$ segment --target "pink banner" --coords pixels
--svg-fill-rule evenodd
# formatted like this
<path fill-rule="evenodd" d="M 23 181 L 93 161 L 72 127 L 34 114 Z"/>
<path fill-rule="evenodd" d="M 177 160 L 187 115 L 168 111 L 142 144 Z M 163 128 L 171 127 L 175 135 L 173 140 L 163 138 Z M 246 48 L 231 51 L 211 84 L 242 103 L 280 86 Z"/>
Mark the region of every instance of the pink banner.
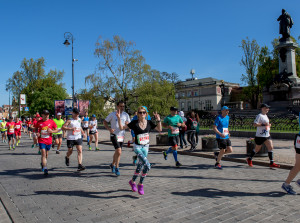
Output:
<path fill-rule="evenodd" d="M 88 100 L 79 100 L 79 105 L 80 115 L 83 116 L 84 116 L 85 112 L 88 112 L 89 108 L 90 101 Z"/>
<path fill-rule="evenodd" d="M 55 117 L 59 111 L 63 116 L 65 113 L 65 101 L 63 100 L 56 100 L 55 103 Z"/>

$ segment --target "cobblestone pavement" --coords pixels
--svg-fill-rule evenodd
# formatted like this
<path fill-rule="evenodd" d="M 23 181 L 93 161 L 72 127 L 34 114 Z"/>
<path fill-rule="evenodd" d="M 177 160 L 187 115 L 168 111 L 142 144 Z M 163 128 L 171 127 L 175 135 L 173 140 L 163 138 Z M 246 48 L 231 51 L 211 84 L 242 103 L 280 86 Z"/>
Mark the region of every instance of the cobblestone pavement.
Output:
<path fill-rule="evenodd" d="M 153 166 L 144 183 L 145 195 L 141 196 L 131 191 L 128 182 L 134 171 L 131 158 L 133 154 L 130 148 L 124 148 L 121 160 L 121 176 L 117 177 L 111 173 L 108 166 L 111 161 L 114 150 L 110 145 L 100 145 L 101 151 L 88 151 L 86 144 L 84 150 L 84 164 L 87 168 L 84 172 L 77 173 L 76 151 L 71 158 L 69 167 L 65 167 L 64 160 L 66 148 L 66 143 L 63 144 L 62 153 L 58 155 L 51 151 L 48 160 L 49 176 L 45 178 L 40 170 L 40 159 L 36 148 L 31 148 L 31 142 L 25 135 L 25 139 L 15 151 L 9 151 L 6 144 L 0 143 L 0 197 L 5 209 L 0 206 L 0 222 L 10 222 L 10 218 L 5 213 L 6 208 L 14 222 L 215 222 L 300 222 L 299 197 L 288 195 L 282 192 L 281 185 L 289 171 L 284 169 L 271 169 L 261 166 L 249 167 L 245 164 L 226 161 L 222 162 L 224 170 L 213 169 L 214 160 L 199 157 L 179 155 L 180 160 L 184 166 L 175 169 L 172 154 L 166 162 L 159 152 L 149 152 L 149 159 Z M 300 188 L 294 187 L 300 194 Z"/>

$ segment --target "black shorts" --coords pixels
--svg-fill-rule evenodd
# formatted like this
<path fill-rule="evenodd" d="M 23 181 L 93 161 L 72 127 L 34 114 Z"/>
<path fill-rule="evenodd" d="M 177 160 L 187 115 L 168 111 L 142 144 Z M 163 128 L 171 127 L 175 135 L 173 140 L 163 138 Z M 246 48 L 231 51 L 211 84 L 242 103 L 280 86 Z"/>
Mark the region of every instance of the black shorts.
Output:
<path fill-rule="evenodd" d="M 219 149 L 225 149 L 229 146 L 231 146 L 231 142 L 230 139 L 217 139 L 217 141 Z"/>
<path fill-rule="evenodd" d="M 295 137 L 294 144 L 295 150 L 297 154 L 300 154 L 300 148 L 298 148 L 296 147 L 296 143 L 297 139 L 300 135 L 298 134 L 296 134 Z M 297 144 L 299 144 L 299 140 L 298 143 Z"/>
<path fill-rule="evenodd" d="M 13 138 L 16 138 L 15 134 L 7 134 L 7 137 L 9 141 Z"/>
<path fill-rule="evenodd" d="M 170 136 L 168 137 L 169 141 L 169 146 L 175 147 L 176 146 L 179 144 L 179 135 L 175 135 L 177 136 Z"/>
<path fill-rule="evenodd" d="M 2 134 L 4 134 L 8 131 L 6 129 L 5 131 L 1 131 Z"/>
<path fill-rule="evenodd" d="M 62 138 L 62 134 L 52 134 L 52 136 L 54 140 L 57 139 Z"/>
<path fill-rule="evenodd" d="M 85 131 L 89 129 L 88 127 L 82 127 L 83 131 Z"/>
<path fill-rule="evenodd" d="M 255 141 L 256 145 L 261 145 L 267 140 L 272 139 L 269 137 L 255 137 Z"/>
<path fill-rule="evenodd" d="M 93 135 L 99 132 L 90 130 L 89 133 L 89 135 Z"/>
<path fill-rule="evenodd" d="M 32 128 L 30 127 L 28 127 L 28 131 L 31 132 L 32 132 Z"/>
<path fill-rule="evenodd" d="M 117 136 L 114 134 L 112 134 L 110 135 L 111 141 L 112 142 L 115 149 L 122 148 L 123 144 L 123 142 L 118 142 L 117 140 Z"/>
<path fill-rule="evenodd" d="M 74 146 L 78 145 L 82 145 L 82 138 L 75 140 L 67 140 L 67 146 L 68 148 L 72 148 Z"/>

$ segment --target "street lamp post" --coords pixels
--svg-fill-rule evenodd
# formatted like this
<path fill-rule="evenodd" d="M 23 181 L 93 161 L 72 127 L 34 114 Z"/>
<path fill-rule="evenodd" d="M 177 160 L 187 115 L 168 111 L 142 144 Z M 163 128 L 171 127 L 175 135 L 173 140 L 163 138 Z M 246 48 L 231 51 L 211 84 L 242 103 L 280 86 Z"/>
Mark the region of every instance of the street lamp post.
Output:
<path fill-rule="evenodd" d="M 194 79 L 195 69 L 191 69 L 190 74 L 192 75 L 192 79 Z"/>
<path fill-rule="evenodd" d="M 74 62 L 79 60 L 75 59 L 74 60 L 73 51 L 73 45 L 74 39 L 72 33 L 68 32 L 65 32 L 64 35 L 65 40 L 63 44 L 66 46 L 69 46 L 70 44 L 71 43 L 67 40 L 71 40 L 72 46 L 72 92 L 73 106 L 75 105 L 76 101 L 75 101 L 74 84 Z"/>

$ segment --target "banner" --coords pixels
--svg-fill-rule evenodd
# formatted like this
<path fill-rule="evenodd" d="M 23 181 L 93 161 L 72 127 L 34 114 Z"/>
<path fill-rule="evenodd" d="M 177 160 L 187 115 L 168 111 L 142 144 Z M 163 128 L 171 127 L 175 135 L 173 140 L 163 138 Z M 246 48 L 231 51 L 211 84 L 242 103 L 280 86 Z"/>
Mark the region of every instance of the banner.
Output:
<path fill-rule="evenodd" d="M 26 103 L 26 95 L 24 94 L 20 94 L 20 103 L 21 105 L 25 105 Z"/>
<path fill-rule="evenodd" d="M 68 116 L 68 115 L 72 115 L 73 105 L 73 100 L 71 99 L 66 99 L 64 102 L 65 111 L 65 115 Z"/>
<path fill-rule="evenodd" d="M 90 101 L 88 100 L 79 100 L 79 106 L 80 116 L 84 116 L 86 111 L 87 113 L 89 109 Z"/>
<path fill-rule="evenodd" d="M 54 107 L 55 105 L 55 116 L 60 112 L 63 116 L 65 112 L 65 101 L 63 100 L 55 100 Z"/>

